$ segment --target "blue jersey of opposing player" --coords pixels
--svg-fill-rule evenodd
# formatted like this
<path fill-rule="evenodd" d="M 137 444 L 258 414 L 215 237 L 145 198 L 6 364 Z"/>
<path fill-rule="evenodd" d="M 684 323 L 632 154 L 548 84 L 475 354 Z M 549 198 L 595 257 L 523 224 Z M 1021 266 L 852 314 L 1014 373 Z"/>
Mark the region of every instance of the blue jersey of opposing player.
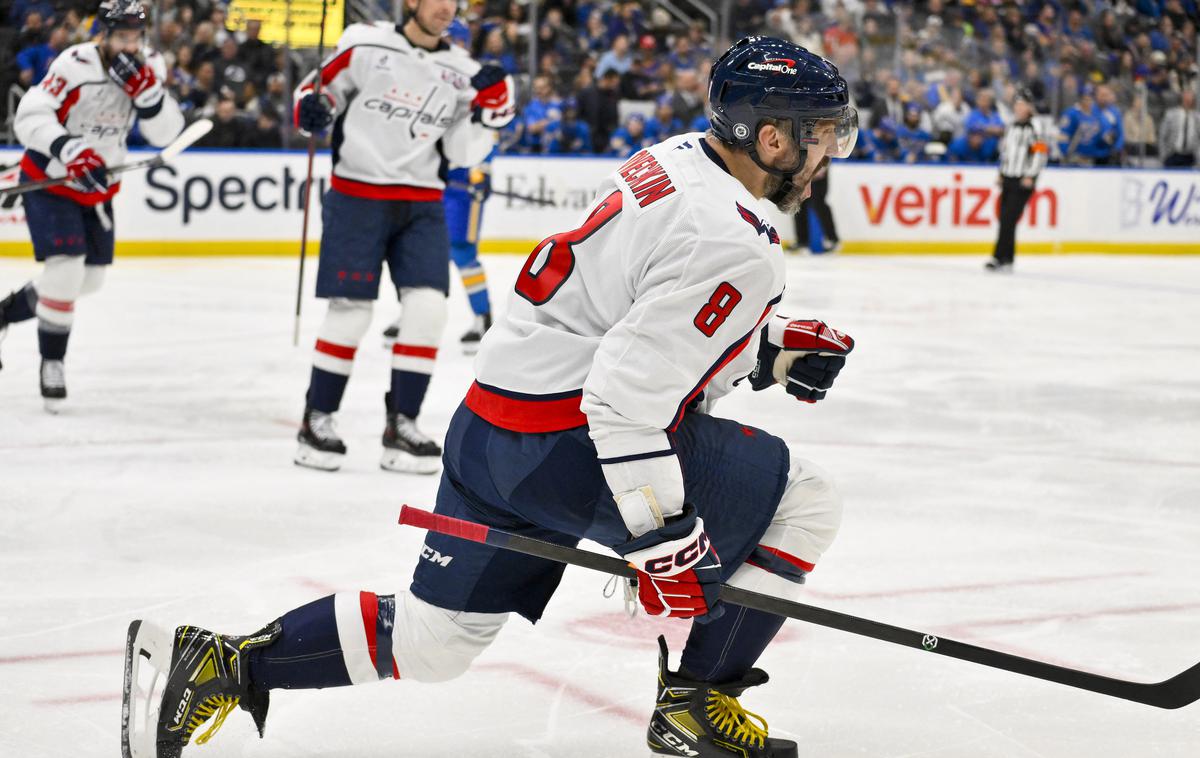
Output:
<path fill-rule="evenodd" d="M 483 163 L 473 168 L 455 168 L 449 170 L 447 185 L 444 197 L 445 209 L 451 244 L 450 252 L 451 258 L 458 269 L 473 312 L 477 316 L 490 315 L 490 305 L 485 272 L 478 259 L 478 242 L 482 219 L 483 206 L 489 196 L 491 188 L 490 167 L 497 152 L 494 148 Z"/>

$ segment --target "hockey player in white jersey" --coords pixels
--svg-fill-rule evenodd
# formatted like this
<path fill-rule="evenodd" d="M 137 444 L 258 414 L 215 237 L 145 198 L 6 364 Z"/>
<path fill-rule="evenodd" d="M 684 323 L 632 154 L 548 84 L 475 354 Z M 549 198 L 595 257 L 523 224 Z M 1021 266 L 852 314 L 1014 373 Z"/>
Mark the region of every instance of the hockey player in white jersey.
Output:
<path fill-rule="evenodd" d="M 298 89 L 297 123 L 307 132 L 320 131 L 333 124 L 333 177 L 323 201 L 323 229 L 316 296 L 328 299 L 328 311 L 318 335 L 295 463 L 328 471 L 339 468 L 346 449 L 333 426 L 361 338 L 369 327 L 385 261 L 405 314 L 392 350 L 390 389 L 385 395 L 386 419 L 381 467 L 400 472 L 435 473 L 440 465 L 441 447 L 418 428 L 416 421 L 433 369 L 446 315 L 450 246 L 442 201 L 444 164 L 475 166 L 487 156 L 495 142 L 495 132 L 515 117 L 513 81 L 499 66 L 482 66 L 442 37 L 458 11 L 456 0 L 406 0 L 407 21 L 402 24 L 355 24 L 345 29 L 336 52 L 323 63 L 319 94 L 315 90 L 316 71 Z"/>
<path fill-rule="evenodd" d="M 111 201 L 121 185 L 108 177 L 107 168 L 125 163 L 127 137 L 136 120 L 140 132 L 151 145 L 165 146 L 179 134 L 184 123 L 181 111 L 163 87 L 167 72 L 161 56 L 145 47 L 146 14 L 140 0 L 104 0 L 97 14 L 101 34 L 93 41 L 69 47 L 55 59 L 41 83 L 22 96 L 14 121 L 15 136 L 25 148 L 21 163 L 21 183 L 69 176 L 69 182 L 22 195 L 36 260 L 45 264 L 41 276 L 0 301 L 0 339 L 10 323 L 36 318 L 41 359 L 40 386 L 47 410 L 56 411 L 66 397 L 64 361 L 77 299 L 98 290 L 113 259 L 114 227 Z"/>
<path fill-rule="evenodd" d="M 739 41 L 714 64 L 710 81 L 711 131 L 677 136 L 636 154 L 607 180 L 578 227 L 550 236 L 533 250 L 518 278 L 508 311 L 485 336 L 476 363 L 477 380 L 450 425 L 436 511 L 446 515 L 570 546 L 585 537 L 609 546 L 637 568 L 639 599 L 649 614 L 695 619 L 678 670 L 671 671 L 662 639 L 657 698 L 646 739 L 653 755 L 701 758 L 796 758 L 797 743 L 769 736 L 765 721 L 742 708 L 738 696 L 768 679 L 754 664 L 784 622 L 782 617 L 717 602 L 720 582 L 793 600 L 838 531 L 842 504 L 828 476 L 765 431 L 709 415 L 715 401 L 743 379 L 758 391 L 776 384 L 803 402 L 823 400 L 855 344 L 850 337 L 814 320 L 794 320 L 776 315 L 786 279 L 779 237 L 765 219 L 764 197 L 791 214 L 803 199 L 812 175 L 831 158 L 848 156 L 858 132 L 845 81 L 831 64 L 788 41 L 754 37 Z M 396 678 L 435 683 L 462 675 L 514 613 L 536 622 L 559 583 L 563 564 L 430 533 L 410 589 L 395 594 L 337 593 L 288 612 L 250 637 L 229 638 L 187 625 L 170 634 L 136 621 L 130 627 L 127 666 L 149 665 L 168 673 L 163 697 L 145 699 L 135 686 L 126 695 L 134 714 L 148 700 L 156 717 L 130 724 L 127 740 L 172 757 L 215 712 L 214 728 L 237 702 L 263 725 L 269 689 L 327 687 Z"/>

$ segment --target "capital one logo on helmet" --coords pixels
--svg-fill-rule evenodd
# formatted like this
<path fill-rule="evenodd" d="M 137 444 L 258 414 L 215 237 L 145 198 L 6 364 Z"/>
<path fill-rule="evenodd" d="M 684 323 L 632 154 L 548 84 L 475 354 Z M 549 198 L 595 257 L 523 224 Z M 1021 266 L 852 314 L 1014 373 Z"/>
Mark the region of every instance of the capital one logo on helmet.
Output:
<path fill-rule="evenodd" d="M 761 62 L 750 62 L 747 66 L 748 70 L 759 71 L 768 71 L 776 73 L 793 75 L 797 73 L 794 60 L 781 58 L 779 59 L 768 59 Z"/>

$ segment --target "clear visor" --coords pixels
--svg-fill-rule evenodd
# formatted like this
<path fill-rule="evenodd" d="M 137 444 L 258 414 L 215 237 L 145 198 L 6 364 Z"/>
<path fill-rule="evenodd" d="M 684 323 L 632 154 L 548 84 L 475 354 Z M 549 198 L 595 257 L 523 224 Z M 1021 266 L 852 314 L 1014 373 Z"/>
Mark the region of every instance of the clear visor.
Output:
<path fill-rule="evenodd" d="M 853 107 L 847 107 L 843 113 L 836 117 L 815 119 L 803 123 L 801 141 L 809 151 L 816 150 L 828 157 L 842 159 L 850 156 L 856 143 L 858 134 L 858 113 Z"/>

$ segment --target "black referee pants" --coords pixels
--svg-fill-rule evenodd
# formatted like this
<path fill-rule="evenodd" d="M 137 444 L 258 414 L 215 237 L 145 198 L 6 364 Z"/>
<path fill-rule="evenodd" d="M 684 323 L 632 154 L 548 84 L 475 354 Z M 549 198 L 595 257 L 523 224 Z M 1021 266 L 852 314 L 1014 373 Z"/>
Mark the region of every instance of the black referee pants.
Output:
<path fill-rule="evenodd" d="M 998 262 L 1012 264 L 1015 254 L 1015 237 L 1016 227 L 1025 207 L 1033 193 L 1033 187 L 1022 187 L 1021 177 L 1002 177 L 1002 186 L 999 211 L 999 231 L 993 255 Z"/>
<path fill-rule="evenodd" d="M 827 247 L 835 245 L 839 240 L 831 209 L 826 200 L 829 184 L 829 178 L 827 174 L 811 182 L 811 195 L 803 204 L 795 216 L 795 227 L 798 246 L 806 248 L 809 244 L 809 211 L 810 207 L 817 215 Z"/>

